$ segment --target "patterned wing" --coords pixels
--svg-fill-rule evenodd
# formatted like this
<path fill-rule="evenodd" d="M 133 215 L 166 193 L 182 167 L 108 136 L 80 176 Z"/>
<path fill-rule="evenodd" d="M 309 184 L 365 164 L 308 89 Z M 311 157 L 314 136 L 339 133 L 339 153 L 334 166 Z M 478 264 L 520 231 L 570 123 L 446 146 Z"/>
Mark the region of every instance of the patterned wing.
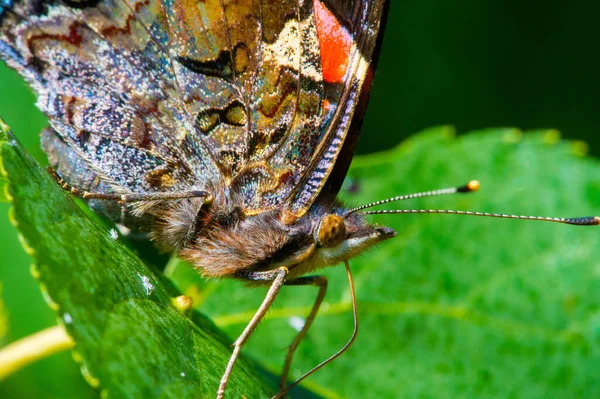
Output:
<path fill-rule="evenodd" d="M 314 0 L 229 0 L 179 1 L 163 0 L 168 32 L 168 46 L 175 61 L 175 69 L 186 110 L 193 119 L 197 141 L 206 140 L 213 152 L 221 174 L 232 195 L 247 215 L 279 208 L 288 200 L 310 166 L 311 158 L 325 135 L 321 128 L 335 106 L 323 103 L 336 97 L 323 79 L 317 21 L 314 7 L 322 7 L 322 2 Z"/>
<path fill-rule="evenodd" d="M 56 1 L 34 0 L 4 0 L 0 5 L 0 57 L 22 74 L 37 92 L 39 106 L 48 116 L 53 130 L 46 130 L 43 135 L 43 144 L 53 163 L 58 163 L 59 170 L 74 184 L 83 184 L 84 189 L 101 187 L 115 191 L 139 192 L 170 191 L 193 187 L 203 188 L 219 184 L 221 177 L 208 145 L 193 134 L 194 129 L 179 89 L 176 70 L 161 28 L 166 22 L 160 3 L 136 3 L 132 0 L 72 0 Z M 141 9 L 145 12 L 142 19 L 138 14 Z"/>
<path fill-rule="evenodd" d="M 349 160 L 357 133 L 346 140 L 363 85 L 368 80 L 369 66 L 386 0 L 117 0 L 4 0 L 0 6 L 0 56 L 27 78 L 39 95 L 38 105 L 49 117 L 56 134 L 45 139 L 47 150 L 58 157 L 72 177 L 107 185 L 117 191 L 165 191 L 190 187 L 210 190 L 222 187 L 241 202 L 240 206 L 247 215 L 285 207 L 292 220 L 306 212 L 322 189 L 341 151 Z M 337 167 L 335 174 L 343 176 L 345 167 Z"/>
<path fill-rule="evenodd" d="M 325 96 L 323 102 L 325 111 L 322 120 L 318 145 L 313 153 L 309 166 L 304 173 L 296 191 L 288 202 L 291 215 L 297 217 L 305 213 L 318 195 L 327 198 L 337 195 L 350 164 L 358 138 L 370 91 L 381 43 L 383 29 L 389 5 L 388 0 L 329 0 L 321 2 L 314 0 L 314 8 L 316 17 L 325 91 Z"/>
<path fill-rule="evenodd" d="M 245 92 L 250 94 L 248 132 L 245 154 L 231 183 L 232 187 L 240 193 L 247 213 L 257 213 L 267 209 L 283 208 L 287 221 L 291 222 L 304 214 L 322 191 L 341 153 L 344 159 L 335 171 L 335 178 L 342 181 L 352 155 L 360 123 L 354 123 L 352 128 L 353 115 L 362 97 L 361 111 L 356 119 L 361 120 L 372 72 L 370 63 L 387 6 L 385 0 L 305 0 L 301 1 L 284 1 L 275 6 L 275 2 L 260 1 L 260 36 L 255 47 L 260 49 L 251 53 L 258 57 L 254 64 L 258 67 L 248 78 L 252 84 Z M 335 195 L 340 186 L 333 183 L 325 190 L 329 196 Z M 347 138 L 349 130 L 353 137 Z"/>

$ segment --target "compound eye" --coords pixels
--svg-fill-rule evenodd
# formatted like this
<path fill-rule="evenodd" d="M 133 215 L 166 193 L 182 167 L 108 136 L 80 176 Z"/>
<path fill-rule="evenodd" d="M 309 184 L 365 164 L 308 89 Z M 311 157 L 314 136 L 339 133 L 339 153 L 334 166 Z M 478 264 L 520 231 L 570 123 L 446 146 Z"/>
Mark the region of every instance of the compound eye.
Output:
<path fill-rule="evenodd" d="M 322 247 L 333 247 L 345 240 L 347 235 L 345 223 L 341 217 L 330 214 L 323 218 L 318 228 L 316 236 L 318 245 Z"/>

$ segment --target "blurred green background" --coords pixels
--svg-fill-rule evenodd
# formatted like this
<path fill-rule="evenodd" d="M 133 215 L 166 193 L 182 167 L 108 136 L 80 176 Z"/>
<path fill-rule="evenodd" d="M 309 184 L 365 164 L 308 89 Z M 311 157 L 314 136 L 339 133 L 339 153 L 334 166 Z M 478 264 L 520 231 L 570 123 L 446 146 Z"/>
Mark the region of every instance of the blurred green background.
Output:
<path fill-rule="evenodd" d="M 410 1 L 392 0 L 380 65 L 359 147 L 361 154 L 392 147 L 412 133 L 433 125 L 452 124 L 461 132 L 487 127 L 514 126 L 525 129 L 540 128 L 557 128 L 565 138 L 582 140 L 590 144 L 591 155 L 600 156 L 599 112 L 600 108 L 600 23 L 600 3 L 589 1 L 564 1 L 554 0 L 542 2 L 460 0 L 443 2 L 430 0 Z M 15 231 L 7 217 L 8 205 L 0 202 L 0 280 L 2 284 L 2 298 L 8 311 L 9 329 L 4 344 L 54 324 L 54 314 L 43 301 L 38 285 L 29 275 L 30 258 L 22 251 Z M 17 74 L 0 64 L 0 114 L 27 148 L 40 160 L 45 159 L 39 148 L 39 133 L 46 120 L 33 105 L 34 97 Z M 64 397 L 75 386 L 60 386 L 65 377 L 77 384 L 85 385 L 68 353 L 52 360 L 54 373 L 49 376 L 43 363 L 30 367 L 0 386 L 0 391 L 17 393 L 22 397 Z M 42 382 L 35 385 L 25 383 L 32 378 Z"/>

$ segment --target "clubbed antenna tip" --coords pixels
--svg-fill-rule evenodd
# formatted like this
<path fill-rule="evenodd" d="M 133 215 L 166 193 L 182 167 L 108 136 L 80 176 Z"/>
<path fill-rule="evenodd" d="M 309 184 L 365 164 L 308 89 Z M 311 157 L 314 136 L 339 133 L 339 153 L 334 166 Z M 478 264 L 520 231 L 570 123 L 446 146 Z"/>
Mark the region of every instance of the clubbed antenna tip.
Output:
<path fill-rule="evenodd" d="M 588 217 L 574 218 L 566 219 L 564 223 L 574 225 L 587 226 L 596 225 L 600 225 L 600 217 L 596 216 L 590 216 L 592 217 Z"/>
<path fill-rule="evenodd" d="M 459 193 L 467 193 L 474 192 L 479 190 L 481 186 L 480 182 L 477 180 L 471 180 L 465 185 L 459 187 L 455 190 Z"/>

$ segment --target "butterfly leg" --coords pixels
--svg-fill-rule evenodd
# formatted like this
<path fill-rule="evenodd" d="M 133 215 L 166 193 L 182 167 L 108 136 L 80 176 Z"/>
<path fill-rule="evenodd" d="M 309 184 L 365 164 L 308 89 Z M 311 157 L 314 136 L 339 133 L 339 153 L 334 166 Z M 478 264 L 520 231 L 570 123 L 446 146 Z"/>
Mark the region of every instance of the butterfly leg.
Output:
<path fill-rule="evenodd" d="M 323 276 L 308 276 L 306 277 L 301 277 L 285 283 L 285 285 L 304 286 L 315 286 L 319 288 L 319 290 L 313 306 L 302 328 L 289 347 L 280 380 L 280 390 L 282 391 L 286 388 L 287 380 L 292 361 L 293 355 L 296 349 L 309 330 L 318 312 L 326 293 L 328 284 L 327 278 Z"/>
<path fill-rule="evenodd" d="M 285 282 L 285 278 L 289 272 L 286 267 L 281 267 L 275 270 L 266 272 L 251 272 L 243 275 L 243 277 L 249 280 L 260 281 L 272 281 L 271 285 L 261 305 L 242 333 L 233 344 L 234 348 L 226 369 L 221 379 L 217 395 L 217 399 L 223 399 L 225 390 L 232 371 L 241 349 L 252 333 L 258 324 L 262 319 L 274 301 L 279 291 Z"/>
<path fill-rule="evenodd" d="M 174 192 L 144 193 L 129 193 L 125 194 L 103 193 L 97 193 L 80 190 L 70 185 L 51 167 L 47 167 L 48 172 L 57 182 L 63 189 L 71 193 L 84 199 L 93 199 L 110 201 L 114 201 L 123 204 L 127 203 L 151 201 L 155 201 L 176 200 L 180 199 L 204 197 L 206 203 L 212 202 L 212 194 L 208 192 L 199 190 L 191 190 Z"/>

